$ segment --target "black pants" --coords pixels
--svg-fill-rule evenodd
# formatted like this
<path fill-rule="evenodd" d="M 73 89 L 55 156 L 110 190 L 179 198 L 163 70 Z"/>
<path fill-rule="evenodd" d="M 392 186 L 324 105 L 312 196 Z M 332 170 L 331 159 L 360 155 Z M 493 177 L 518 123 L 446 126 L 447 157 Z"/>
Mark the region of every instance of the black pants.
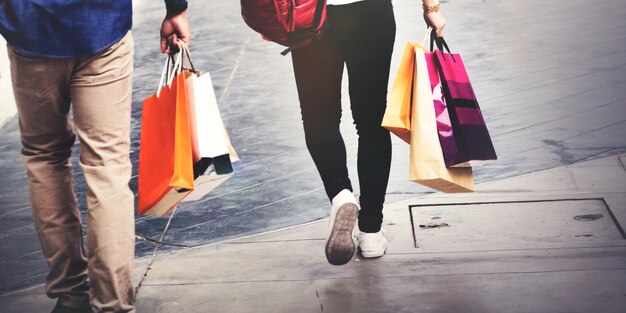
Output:
<path fill-rule="evenodd" d="M 294 50 L 292 54 L 294 69 L 300 102 L 307 147 L 322 178 L 327 195 L 331 199 L 343 189 L 352 189 L 346 164 L 346 149 L 340 132 L 341 106 L 341 81 L 345 63 L 348 73 L 351 108 L 358 135 L 358 170 L 360 186 L 360 203 L 359 228 L 365 232 L 376 232 L 380 230 L 383 216 L 382 211 L 389 175 L 391 156 L 391 144 L 389 132 L 380 126 L 385 110 L 390 64 L 396 29 L 391 0 L 367 0 L 346 5 L 329 6 L 327 14 L 330 27 L 324 37 L 310 45 Z"/>

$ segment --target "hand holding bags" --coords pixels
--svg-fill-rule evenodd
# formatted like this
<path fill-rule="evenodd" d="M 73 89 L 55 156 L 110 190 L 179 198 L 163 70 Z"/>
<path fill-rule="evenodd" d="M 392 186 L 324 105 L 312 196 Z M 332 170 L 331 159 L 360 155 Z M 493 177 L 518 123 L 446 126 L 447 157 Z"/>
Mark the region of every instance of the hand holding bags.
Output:
<path fill-rule="evenodd" d="M 156 94 L 145 99 L 143 105 L 141 134 L 140 138 L 138 208 L 140 214 L 156 215 L 160 216 L 165 214 L 194 189 L 194 183 L 192 153 L 192 146 L 185 79 L 183 73 L 178 73 L 170 79 L 165 87 L 161 88 Z M 170 60 L 168 59 L 159 84 L 159 89 L 162 85 L 165 75 L 169 70 Z"/>
<path fill-rule="evenodd" d="M 390 95 L 384 121 L 382 125 L 406 141 L 406 132 L 410 130 L 410 179 L 414 181 L 444 192 L 473 191 L 473 182 L 472 169 L 467 161 L 496 159 L 495 151 L 460 57 L 456 54 L 444 54 L 441 50 L 448 47 L 443 38 L 437 38 L 429 30 L 424 41 L 431 35 L 431 51 L 436 41 L 440 51 L 426 52 L 420 45 L 410 43 L 405 50 L 399 72 Z M 407 53 L 414 53 L 413 65 L 408 60 Z M 407 73 L 412 73 L 410 86 L 406 83 L 409 79 Z M 412 107 L 407 110 L 405 105 L 408 100 Z M 405 114 L 409 112 L 409 127 Z M 411 95 L 407 101 L 405 95 L 407 92 Z"/>
<path fill-rule="evenodd" d="M 170 57 L 163 71 L 159 88 L 165 79 L 168 85 L 162 88 L 154 95 L 144 100 L 142 130 L 140 140 L 138 209 L 140 214 L 163 216 L 181 201 L 197 200 L 231 176 L 233 171 L 231 161 L 238 160 L 224 127 L 217 104 L 209 74 L 201 75 L 194 70 L 190 60 L 192 70 L 182 70 L 183 54 L 190 56 L 187 48 L 183 43 L 181 53 L 179 53 L 173 67 Z"/>

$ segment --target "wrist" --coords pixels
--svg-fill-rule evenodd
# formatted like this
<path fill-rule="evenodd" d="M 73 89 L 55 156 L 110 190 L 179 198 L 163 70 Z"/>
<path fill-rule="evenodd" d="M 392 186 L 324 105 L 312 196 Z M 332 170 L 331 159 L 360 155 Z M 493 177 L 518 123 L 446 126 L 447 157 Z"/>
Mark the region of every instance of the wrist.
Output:
<path fill-rule="evenodd" d="M 175 11 L 171 12 L 169 10 L 166 14 L 166 18 L 170 19 L 178 17 L 182 17 L 186 18 L 186 16 L 187 10 L 186 9 L 181 12 L 179 12 L 175 13 Z"/>
<path fill-rule="evenodd" d="M 423 1 L 422 7 L 424 14 L 440 12 L 440 5 L 438 1 Z"/>
<path fill-rule="evenodd" d="M 180 14 L 186 11 L 188 6 L 188 4 L 186 0 L 167 0 L 165 1 L 167 14 L 169 16 L 175 16 Z"/>

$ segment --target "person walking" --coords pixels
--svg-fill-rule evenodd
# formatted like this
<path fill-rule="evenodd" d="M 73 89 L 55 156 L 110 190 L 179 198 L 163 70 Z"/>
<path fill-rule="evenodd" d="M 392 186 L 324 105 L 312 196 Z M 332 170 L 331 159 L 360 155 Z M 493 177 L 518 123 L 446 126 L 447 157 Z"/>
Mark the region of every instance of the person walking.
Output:
<path fill-rule="evenodd" d="M 323 182 L 326 193 L 331 202 L 330 227 L 325 249 L 326 257 L 330 264 L 339 265 L 349 263 L 356 250 L 352 235 L 357 219 L 359 231 L 357 239 L 361 255 L 365 258 L 382 257 L 387 249 L 387 241 L 381 229 L 383 217 L 382 211 L 388 182 L 391 158 L 391 141 L 389 132 L 380 125 L 385 111 L 390 65 L 395 38 L 396 27 L 391 0 L 327 0 L 327 19 L 330 26 L 322 38 L 308 45 L 292 51 L 292 59 L 300 103 L 306 144 Z M 347 68 L 351 109 L 358 136 L 358 158 L 357 162 L 360 191 L 359 205 L 354 195 L 346 164 L 346 149 L 340 132 L 341 106 L 341 86 L 344 64 Z M 442 36 L 446 21 L 439 12 L 438 0 L 423 0 L 424 19 L 428 25 L 434 28 L 438 36 Z"/>
<path fill-rule="evenodd" d="M 134 196 L 128 185 L 131 176 L 130 145 L 130 119 L 133 63 L 132 4 L 130 0 L 0 0 L 0 32 L 7 42 L 13 88 L 17 106 L 23 158 L 26 170 L 34 222 L 44 256 L 49 268 L 45 284 L 46 294 L 57 301 L 52 313 L 110 312 L 134 312 L 134 291 L 131 274 L 134 255 Z M 167 11 L 161 30 L 162 51 L 169 52 L 164 43 L 177 37 L 187 42 L 189 37 L 185 0 L 165 0 Z M 76 198 L 70 161 L 71 149 L 77 135 L 80 142 L 80 163 L 87 185 L 87 252 L 84 247 L 80 213 Z"/>

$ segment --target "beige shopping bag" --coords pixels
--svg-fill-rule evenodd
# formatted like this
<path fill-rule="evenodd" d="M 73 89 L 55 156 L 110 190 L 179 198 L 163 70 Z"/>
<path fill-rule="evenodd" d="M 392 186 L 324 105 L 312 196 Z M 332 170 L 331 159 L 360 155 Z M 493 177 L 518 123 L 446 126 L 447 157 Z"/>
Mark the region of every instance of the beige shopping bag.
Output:
<path fill-rule="evenodd" d="M 410 180 L 443 192 L 471 192 L 474 188 L 474 181 L 471 167 L 447 168 L 445 162 L 438 134 L 434 104 L 424 50 L 415 48 L 415 66 L 413 84 L 413 91 L 411 115 L 410 148 Z"/>
<path fill-rule="evenodd" d="M 220 185 L 233 175 L 232 163 L 240 160 L 231 143 L 220 113 L 211 77 L 208 72 L 202 73 L 194 69 L 191 60 L 191 54 L 186 45 L 182 44 L 182 49 L 189 62 L 191 69 L 184 69 L 188 94 L 190 129 L 192 144 L 192 152 L 194 164 L 194 190 L 182 201 L 185 202 L 198 200 Z"/>

